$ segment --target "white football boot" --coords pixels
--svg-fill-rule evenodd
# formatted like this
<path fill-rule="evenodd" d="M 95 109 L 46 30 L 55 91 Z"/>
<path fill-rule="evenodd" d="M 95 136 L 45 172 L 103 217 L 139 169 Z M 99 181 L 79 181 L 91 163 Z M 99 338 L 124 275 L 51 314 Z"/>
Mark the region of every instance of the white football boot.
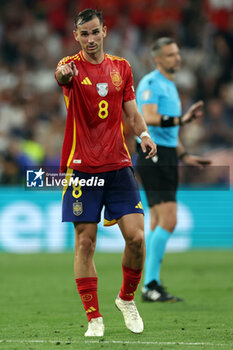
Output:
<path fill-rule="evenodd" d="M 135 333 L 142 333 L 144 329 L 143 321 L 141 317 L 140 316 L 135 303 L 134 300 L 130 301 L 126 301 L 122 299 L 118 295 L 115 301 L 115 304 L 118 309 L 122 312 L 124 319 L 126 327 L 132 332 Z"/>
<path fill-rule="evenodd" d="M 100 337 L 104 335 L 104 325 L 102 316 L 97 318 L 92 318 L 88 323 L 88 328 L 86 332 L 85 331 L 85 336 L 88 337 Z"/>

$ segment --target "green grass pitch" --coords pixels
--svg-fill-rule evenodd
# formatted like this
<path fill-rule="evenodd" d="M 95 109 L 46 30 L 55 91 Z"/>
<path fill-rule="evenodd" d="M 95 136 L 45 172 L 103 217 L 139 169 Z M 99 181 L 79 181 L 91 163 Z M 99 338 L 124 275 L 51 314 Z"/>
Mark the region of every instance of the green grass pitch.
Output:
<path fill-rule="evenodd" d="M 103 338 L 87 338 L 83 336 L 87 326 L 87 320 L 79 297 L 77 293 L 73 275 L 73 253 L 49 254 L 0 254 L 0 349 L 8 350 L 67 349 L 89 350 L 98 349 L 131 349 L 135 350 L 166 349 L 173 350 L 206 349 L 211 350 L 222 349 L 226 350 L 233 349 L 233 251 L 191 251 L 183 253 L 174 253 L 166 254 L 162 270 L 163 283 L 168 286 L 169 291 L 185 299 L 184 303 L 142 303 L 140 293 L 140 286 L 135 298 L 140 313 L 144 320 L 145 330 L 141 335 L 131 334 L 126 328 L 121 314 L 114 305 L 114 300 L 119 290 L 122 278 L 121 267 L 121 254 L 96 253 L 95 260 L 98 272 L 99 297 L 100 311 L 104 315 L 105 329 L 105 334 Z"/>

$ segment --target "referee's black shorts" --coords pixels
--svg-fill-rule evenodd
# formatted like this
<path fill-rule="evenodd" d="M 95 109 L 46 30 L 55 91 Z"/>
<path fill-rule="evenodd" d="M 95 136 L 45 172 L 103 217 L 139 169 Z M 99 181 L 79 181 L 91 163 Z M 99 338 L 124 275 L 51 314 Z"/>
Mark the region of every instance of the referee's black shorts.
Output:
<path fill-rule="evenodd" d="M 165 147 L 157 145 L 157 153 L 154 157 L 149 159 L 145 159 L 145 155 L 142 151 L 140 145 L 138 148 L 138 155 L 136 169 L 137 173 L 140 175 L 141 181 L 147 196 L 148 203 L 150 207 L 163 202 L 176 202 L 176 195 L 178 184 L 178 160 L 176 148 Z"/>

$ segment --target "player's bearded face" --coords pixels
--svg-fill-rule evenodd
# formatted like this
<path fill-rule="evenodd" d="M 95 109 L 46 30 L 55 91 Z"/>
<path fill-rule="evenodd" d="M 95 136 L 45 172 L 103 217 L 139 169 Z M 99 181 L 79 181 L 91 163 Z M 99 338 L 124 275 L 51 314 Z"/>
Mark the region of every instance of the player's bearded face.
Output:
<path fill-rule="evenodd" d="M 179 50 L 178 46 L 174 43 L 173 44 L 167 45 L 162 48 L 162 50 L 161 54 L 158 58 L 160 64 L 164 70 L 168 73 L 172 73 L 172 74 L 179 70 L 180 68 L 181 59 Z"/>
<path fill-rule="evenodd" d="M 103 51 L 103 39 L 106 35 L 106 27 L 102 25 L 97 17 L 93 19 L 92 20 L 78 26 L 77 30 L 75 31 L 74 32 L 75 39 L 79 42 L 82 48 L 86 53 L 90 55 L 92 54 L 96 54 Z"/>

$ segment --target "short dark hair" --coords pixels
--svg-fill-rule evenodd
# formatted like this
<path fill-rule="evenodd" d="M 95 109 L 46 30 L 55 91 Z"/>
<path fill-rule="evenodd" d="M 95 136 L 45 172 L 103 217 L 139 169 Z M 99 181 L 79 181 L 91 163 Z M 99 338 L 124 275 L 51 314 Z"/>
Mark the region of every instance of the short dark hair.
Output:
<path fill-rule="evenodd" d="M 160 49 L 164 46 L 169 45 L 175 43 L 176 43 L 175 40 L 169 37 L 162 37 L 158 39 L 154 42 L 154 43 L 152 47 L 152 56 L 155 57 L 160 53 Z"/>
<path fill-rule="evenodd" d="M 88 8 L 78 13 L 74 20 L 75 28 L 77 28 L 79 24 L 80 25 L 81 25 L 91 20 L 96 17 L 98 18 L 101 24 L 103 24 L 103 20 L 102 11 L 95 10 L 90 8 Z"/>

